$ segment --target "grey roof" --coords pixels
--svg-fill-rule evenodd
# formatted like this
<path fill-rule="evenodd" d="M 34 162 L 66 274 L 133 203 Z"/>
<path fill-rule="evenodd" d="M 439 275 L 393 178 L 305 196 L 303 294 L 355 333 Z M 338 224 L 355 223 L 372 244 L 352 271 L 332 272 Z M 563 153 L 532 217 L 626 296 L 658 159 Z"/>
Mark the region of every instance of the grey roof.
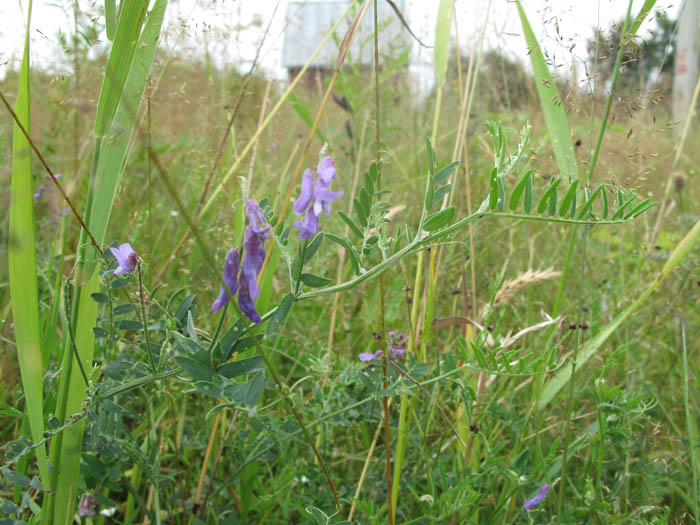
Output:
<path fill-rule="evenodd" d="M 305 65 L 332 26 L 346 11 L 351 2 L 347 0 L 301 0 L 289 2 L 287 7 L 286 26 L 282 56 L 282 65 L 287 68 L 300 67 Z M 381 1 L 378 6 L 380 53 L 400 52 L 410 46 L 408 35 L 398 18 L 387 2 Z M 365 66 L 373 63 L 373 20 L 375 16 L 371 5 L 350 48 L 348 59 Z M 312 63 L 315 67 L 329 67 L 335 64 L 340 43 L 348 29 L 352 18 L 351 14 L 340 24 L 336 37 L 332 37 Z M 395 2 L 404 15 L 403 1 Z"/>

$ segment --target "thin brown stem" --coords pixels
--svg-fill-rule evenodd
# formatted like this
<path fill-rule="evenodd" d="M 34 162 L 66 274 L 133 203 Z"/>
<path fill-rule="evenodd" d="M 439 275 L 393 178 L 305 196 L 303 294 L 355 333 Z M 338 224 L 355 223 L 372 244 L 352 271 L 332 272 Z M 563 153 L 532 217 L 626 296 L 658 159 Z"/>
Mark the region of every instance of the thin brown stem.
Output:
<path fill-rule="evenodd" d="M 0 89 L 0 98 L 7 110 L 13 118 L 15 123 L 22 132 L 44 167 L 50 179 L 56 187 L 63 198 L 69 206 L 72 212 L 90 239 L 91 242 L 101 255 L 102 250 L 99 244 L 85 223 L 65 191 L 59 183 L 57 178 L 38 148 L 12 108 Z"/>

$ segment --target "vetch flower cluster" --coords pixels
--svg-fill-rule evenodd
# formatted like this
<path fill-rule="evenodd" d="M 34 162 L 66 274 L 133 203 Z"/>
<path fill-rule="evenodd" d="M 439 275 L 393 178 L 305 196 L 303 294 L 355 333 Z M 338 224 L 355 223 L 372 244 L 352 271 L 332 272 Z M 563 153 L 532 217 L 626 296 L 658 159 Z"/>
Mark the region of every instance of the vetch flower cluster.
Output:
<path fill-rule="evenodd" d="M 257 279 L 265 259 L 264 241 L 269 237 L 269 226 L 266 222 L 258 205 L 254 200 L 248 200 L 246 204 L 250 224 L 245 229 L 243 242 L 241 247 L 229 250 L 226 255 L 223 276 L 223 281 L 229 293 L 225 290 L 224 285 L 220 285 L 220 294 L 211 306 L 211 311 L 216 312 L 229 302 L 229 298 L 234 296 L 238 291 L 238 303 L 241 310 L 250 320 L 257 324 L 262 321 L 256 310 L 254 301 L 259 297 L 260 291 L 257 283 Z M 243 254 L 243 260 L 241 264 L 241 250 Z"/>
<path fill-rule="evenodd" d="M 305 240 L 310 238 L 319 231 L 319 218 L 322 211 L 326 216 L 330 216 L 330 203 L 343 195 L 344 191 L 330 192 L 330 184 L 335 176 L 336 171 L 332 157 L 326 156 L 320 162 L 315 180 L 314 173 L 311 169 L 306 169 L 303 175 L 300 196 L 294 203 L 293 208 L 295 213 L 300 215 L 305 213 L 303 221 L 297 220 L 293 225 L 300 230 L 299 239 Z M 311 202 L 313 197 L 313 205 Z"/>
<path fill-rule="evenodd" d="M 397 359 L 397 357 L 403 355 L 405 351 L 401 347 L 406 345 L 407 341 L 405 336 L 402 332 L 389 331 L 388 335 L 389 357 L 392 361 Z M 364 352 L 359 354 L 358 358 L 362 361 L 370 361 L 373 359 L 379 359 L 383 354 L 382 350 L 378 350 L 375 352 Z M 378 332 L 374 334 L 375 340 L 380 341 L 382 338 L 382 332 Z"/>

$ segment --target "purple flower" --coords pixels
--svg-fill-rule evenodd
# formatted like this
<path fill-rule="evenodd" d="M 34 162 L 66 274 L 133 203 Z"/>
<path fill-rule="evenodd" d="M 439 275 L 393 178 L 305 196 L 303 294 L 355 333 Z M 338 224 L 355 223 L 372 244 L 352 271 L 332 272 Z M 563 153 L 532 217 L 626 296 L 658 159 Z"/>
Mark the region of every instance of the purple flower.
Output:
<path fill-rule="evenodd" d="M 523 505 L 523 510 L 531 510 L 537 506 L 543 501 L 547 494 L 550 488 L 550 484 L 544 484 L 533 498 L 526 501 Z"/>
<path fill-rule="evenodd" d="M 110 247 L 110 251 L 114 256 L 118 263 L 118 267 L 114 272 L 115 275 L 121 275 L 134 272 L 139 259 L 138 253 L 134 251 L 129 243 L 124 243 L 119 246 L 119 248 Z"/>
<path fill-rule="evenodd" d="M 259 324 L 261 319 L 255 308 L 254 300 L 259 297 L 260 293 L 257 280 L 265 259 L 264 241 L 269 237 L 269 227 L 257 203 L 253 199 L 246 202 L 247 212 L 250 223 L 244 231 L 244 239 L 242 244 L 243 256 L 242 264 L 240 260 L 241 248 L 229 250 L 226 256 L 223 278 L 224 283 L 230 293 L 226 293 L 224 286 L 220 286 L 220 294 L 212 305 L 211 310 L 213 312 L 218 310 L 228 303 L 231 296 L 238 292 L 238 303 L 241 310 L 254 323 Z"/>
<path fill-rule="evenodd" d="M 303 176 L 301 190 L 299 198 L 294 202 L 293 209 L 296 214 L 302 214 L 309 204 L 313 195 L 314 172 L 310 169 L 306 169 Z"/>
<path fill-rule="evenodd" d="M 33 199 L 37 199 L 41 197 L 42 197 L 42 195 L 48 191 L 52 191 L 53 187 L 50 182 L 46 182 L 40 186 L 37 192 L 33 194 Z M 55 179 L 59 179 L 61 176 L 60 172 L 53 175 Z M 48 174 L 46 177 L 49 178 Z"/>
<path fill-rule="evenodd" d="M 358 356 L 361 361 L 369 361 L 373 359 L 377 359 L 381 357 L 383 353 L 381 349 L 375 352 L 376 353 L 366 352 L 362 353 Z M 389 349 L 390 359 L 395 360 L 399 355 L 403 355 L 404 351 L 403 349 L 399 349 L 391 347 Z"/>
<path fill-rule="evenodd" d="M 369 361 L 373 359 L 377 359 L 381 357 L 383 351 L 379 350 L 377 352 L 373 353 L 370 352 L 360 353 L 358 357 L 362 361 Z"/>
<path fill-rule="evenodd" d="M 220 293 L 218 297 L 211 306 L 211 311 L 216 312 L 229 302 L 229 298 L 234 296 L 238 288 L 238 283 L 237 279 L 238 275 L 240 258 L 238 249 L 230 249 L 226 255 L 223 276 L 223 280 L 230 293 L 226 292 L 224 285 L 220 285 Z"/>
<path fill-rule="evenodd" d="M 295 227 L 300 230 L 299 239 L 302 240 L 310 239 L 313 235 L 319 231 L 318 223 L 320 217 L 313 212 L 313 208 L 309 208 L 306 212 L 303 223 L 298 220 L 294 222 Z"/>
<path fill-rule="evenodd" d="M 304 240 L 310 238 L 319 231 L 318 220 L 322 212 L 328 217 L 330 213 L 330 203 L 343 195 L 343 191 L 335 192 L 330 192 L 330 184 L 335 176 L 336 171 L 332 157 L 327 156 L 319 163 L 315 184 L 313 171 L 309 169 L 305 170 L 303 177 L 300 195 L 293 205 L 295 213 L 300 215 L 305 212 L 304 223 L 298 220 L 294 223 L 295 227 L 300 230 L 299 239 Z M 313 196 L 313 204 L 310 205 Z"/>
<path fill-rule="evenodd" d="M 78 507 L 79 517 L 91 517 L 95 515 L 94 510 L 97 504 L 96 496 L 86 493 L 81 496 Z"/>
<path fill-rule="evenodd" d="M 251 226 L 256 234 L 260 235 L 266 239 L 269 235 L 268 231 L 269 227 L 264 218 L 259 206 L 253 199 L 247 201 L 246 205 L 247 207 L 247 213 Z"/>

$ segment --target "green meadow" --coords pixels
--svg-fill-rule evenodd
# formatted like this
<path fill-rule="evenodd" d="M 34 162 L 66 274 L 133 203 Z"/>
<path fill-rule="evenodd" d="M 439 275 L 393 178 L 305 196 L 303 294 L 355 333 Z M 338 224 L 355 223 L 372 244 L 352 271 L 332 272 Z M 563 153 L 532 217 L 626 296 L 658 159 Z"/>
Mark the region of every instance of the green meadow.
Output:
<path fill-rule="evenodd" d="M 394 53 L 374 13 L 375 0 L 354 0 L 319 45 L 333 48 L 334 63 L 320 70 L 310 64 L 284 82 L 270 78 L 257 62 L 222 67 L 206 50 L 197 58 L 161 43 L 168 0 L 107 0 L 92 18 L 75 2 L 61 2 L 80 32 L 61 36 L 62 72 L 30 61 L 31 19 L 6 21 L 26 28 L 24 52 L 0 83 L 0 452 L 0 525 L 20 523 L 306 524 L 697 523 L 700 519 L 699 355 L 700 274 L 697 87 L 683 121 L 671 117 L 672 46 L 657 44 L 675 28 L 653 0 L 629 7 L 618 25 L 592 33 L 587 56 L 573 74 L 560 72 L 529 24 L 537 14 L 525 3 L 507 4 L 519 18 L 526 63 L 498 48 L 456 41 L 454 0 L 437 0 L 435 38 L 422 43 L 431 59 L 432 89 L 419 94 L 406 53 Z M 363 23 L 374 31 L 362 44 L 375 60 L 362 65 L 350 51 Z M 641 30 L 656 17 L 657 37 Z M 46 8 L 28 1 L 24 13 Z"/>

